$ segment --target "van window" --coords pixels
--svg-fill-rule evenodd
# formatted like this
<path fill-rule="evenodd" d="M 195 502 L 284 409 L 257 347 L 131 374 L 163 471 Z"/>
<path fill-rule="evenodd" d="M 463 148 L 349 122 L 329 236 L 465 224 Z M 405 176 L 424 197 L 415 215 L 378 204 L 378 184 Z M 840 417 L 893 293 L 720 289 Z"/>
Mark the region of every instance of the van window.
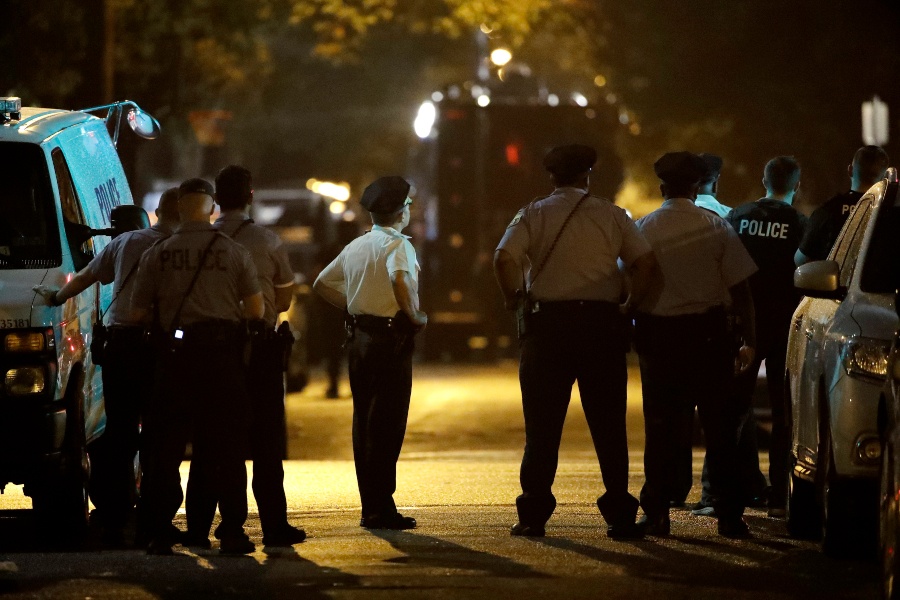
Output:
<path fill-rule="evenodd" d="M 19 142 L 0 142 L 0 163 L 5 171 L 0 179 L 0 269 L 50 268 L 61 265 L 60 241 L 56 221 L 56 212 L 49 171 L 43 151 L 38 145 Z"/>
<path fill-rule="evenodd" d="M 872 199 L 868 196 L 859 202 L 851 224 L 847 229 L 848 244 L 843 244 L 846 249 L 846 253 L 843 259 L 838 259 L 840 266 L 840 285 L 845 287 L 849 285 L 858 262 L 859 250 L 865 235 L 872 209 Z"/>
<path fill-rule="evenodd" d="M 871 293 L 895 293 L 900 285 L 900 253 L 897 248 L 897 241 L 900 237 L 900 190 L 895 182 L 887 188 L 883 202 L 875 223 L 871 241 L 865 259 L 860 286 L 863 291 Z"/>
<path fill-rule="evenodd" d="M 53 162 L 60 194 L 60 200 L 65 230 L 75 269 L 79 271 L 87 265 L 93 256 L 93 246 L 90 234 L 90 228 L 87 224 L 75 189 L 67 163 L 60 149 L 56 148 L 52 153 Z"/>

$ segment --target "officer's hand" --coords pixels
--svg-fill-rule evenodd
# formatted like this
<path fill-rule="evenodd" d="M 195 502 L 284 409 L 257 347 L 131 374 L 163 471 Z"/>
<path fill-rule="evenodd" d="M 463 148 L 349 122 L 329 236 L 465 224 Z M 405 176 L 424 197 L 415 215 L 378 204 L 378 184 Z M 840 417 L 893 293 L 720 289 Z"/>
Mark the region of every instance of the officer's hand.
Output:
<path fill-rule="evenodd" d="M 52 302 L 52 298 L 53 298 L 58 289 L 49 287 L 42 285 L 33 286 L 32 290 L 42 297 L 47 306 L 57 306 Z"/>
<path fill-rule="evenodd" d="M 746 372 L 754 361 L 755 355 L 755 350 L 752 346 L 742 345 L 735 360 L 735 376 Z"/>
<path fill-rule="evenodd" d="M 417 311 L 414 318 L 412 320 L 417 333 L 426 327 L 428 321 L 427 314 L 421 311 Z"/>

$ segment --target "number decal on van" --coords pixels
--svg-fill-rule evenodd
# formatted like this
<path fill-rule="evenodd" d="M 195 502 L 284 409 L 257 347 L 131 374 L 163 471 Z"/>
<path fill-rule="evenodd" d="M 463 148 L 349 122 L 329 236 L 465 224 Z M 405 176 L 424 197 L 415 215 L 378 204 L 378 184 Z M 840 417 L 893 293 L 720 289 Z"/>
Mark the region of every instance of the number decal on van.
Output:
<path fill-rule="evenodd" d="M 21 328 L 26 328 L 30 327 L 30 319 L 0 319 L 0 329 Z"/>

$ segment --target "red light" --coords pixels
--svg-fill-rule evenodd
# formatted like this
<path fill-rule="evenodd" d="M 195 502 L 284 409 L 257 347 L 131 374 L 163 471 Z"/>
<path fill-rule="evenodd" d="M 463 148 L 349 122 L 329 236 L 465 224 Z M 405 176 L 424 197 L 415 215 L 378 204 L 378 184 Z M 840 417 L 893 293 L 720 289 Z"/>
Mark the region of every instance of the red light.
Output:
<path fill-rule="evenodd" d="M 506 160 L 509 165 L 514 166 L 518 166 L 520 163 L 520 149 L 518 144 L 514 143 L 506 144 L 505 150 Z"/>

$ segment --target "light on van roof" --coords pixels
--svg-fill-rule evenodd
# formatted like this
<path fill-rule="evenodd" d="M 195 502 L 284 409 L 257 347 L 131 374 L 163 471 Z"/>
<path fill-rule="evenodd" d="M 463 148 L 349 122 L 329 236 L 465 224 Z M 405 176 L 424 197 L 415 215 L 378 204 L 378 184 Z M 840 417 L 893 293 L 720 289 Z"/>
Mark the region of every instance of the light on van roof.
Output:
<path fill-rule="evenodd" d="M 21 99 L 18 97 L 4 97 L 0 99 L 0 114 L 4 118 L 0 120 L 7 120 L 11 117 L 15 119 L 20 119 L 21 103 Z"/>

